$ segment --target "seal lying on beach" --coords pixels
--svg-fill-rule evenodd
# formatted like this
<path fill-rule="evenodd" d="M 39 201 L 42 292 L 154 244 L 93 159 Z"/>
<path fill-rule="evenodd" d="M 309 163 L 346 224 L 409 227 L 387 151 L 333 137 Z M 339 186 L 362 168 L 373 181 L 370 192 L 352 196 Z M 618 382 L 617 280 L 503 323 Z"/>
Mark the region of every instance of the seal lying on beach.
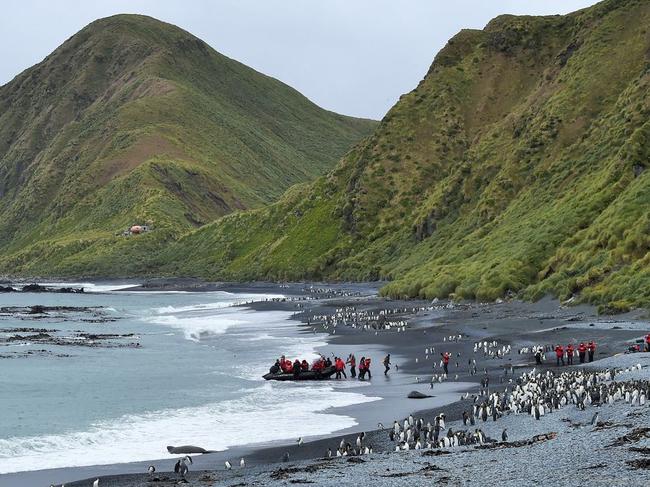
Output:
<path fill-rule="evenodd" d="M 167 449 L 170 454 L 198 454 L 215 453 L 211 450 L 206 450 L 200 447 L 193 446 L 189 445 L 185 445 L 176 447 L 172 446 L 167 446 Z"/>
<path fill-rule="evenodd" d="M 408 395 L 407 397 L 411 399 L 421 399 L 433 397 L 434 396 L 427 395 L 417 391 L 411 391 Z"/>

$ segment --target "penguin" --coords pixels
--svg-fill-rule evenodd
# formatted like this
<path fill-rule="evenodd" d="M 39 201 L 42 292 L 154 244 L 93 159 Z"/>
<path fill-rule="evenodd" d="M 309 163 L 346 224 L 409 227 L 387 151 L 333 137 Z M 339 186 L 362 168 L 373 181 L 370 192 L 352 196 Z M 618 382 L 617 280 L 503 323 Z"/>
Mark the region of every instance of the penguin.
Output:
<path fill-rule="evenodd" d="M 186 458 L 191 458 L 189 457 L 185 457 L 185 458 L 181 460 L 180 465 L 180 472 L 179 472 L 182 477 L 185 477 L 189 471 L 189 468 L 186 463 Z"/>
<path fill-rule="evenodd" d="M 599 412 L 597 411 L 593 416 L 590 424 L 593 426 L 597 425 L 599 417 Z"/>
<path fill-rule="evenodd" d="M 332 453 L 331 448 L 328 448 L 327 451 L 327 458 L 331 458 L 332 457 Z"/>
<path fill-rule="evenodd" d="M 147 470 L 150 476 L 154 474 L 156 470 L 154 466 L 152 465 L 150 465 Z"/>
<path fill-rule="evenodd" d="M 504 429 L 502 433 L 502 441 L 505 442 L 508 440 L 507 429 L 508 428 L 504 428 Z"/>
<path fill-rule="evenodd" d="M 304 442 L 302 437 L 300 437 L 296 440 L 298 445 L 299 446 L 303 445 Z"/>
<path fill-rule="evenodd" d="M 282 457 L 282 462 L 286 462 L 285 463 L 289 461 L 290 456 L 288 452 L 285 452 Z"/>
<path fill-rule="evenodd" d="M 97 478 L 93 483 L 93 487 L 99 487 L 99 479 Z"/>
<path fill-rule="evenodd" d="M 230 470 L 232 469 L 232 465 L 229 461 L 225 461 L 224 466 L 225 464 L 225 468 L 226 470 Z"/>
<path fill-rule="evenodd" d="M 245 459 L 242 457 L 240 460 L 240 468 L 244 468 L 245 466 Z"/>

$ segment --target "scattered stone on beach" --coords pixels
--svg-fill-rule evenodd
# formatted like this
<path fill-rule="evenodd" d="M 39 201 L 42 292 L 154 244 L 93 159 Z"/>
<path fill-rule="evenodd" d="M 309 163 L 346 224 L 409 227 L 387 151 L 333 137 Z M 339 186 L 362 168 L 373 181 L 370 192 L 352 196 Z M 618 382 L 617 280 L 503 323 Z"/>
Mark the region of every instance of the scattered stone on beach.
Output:
<path fill-rule="evenodd" d="M 578 470 L 586 470 L 599 469 L 607 467 L 607 464 L 603 463 L 600 463 L 595 465 L 591 465 L 584 467 L 578 468 Z"/>
<path fill-rule="evenodd" d="M 640 459 L 630 460 L 626 461 L 626 464 L 630 465 L 633 469 L 650 469 L 650 459 L 648 459 L 642 458 L 644 459 Z"/>
<path fill-rule="evenodd" d="M 528 440 L 524 440 L 509 442 L 505 442 L 491 443 L 477 446 L 476 449 L 490 449 L 511 448 L 515 448 L 533 445 L 534 444 L 543 442 L 554 439 L 558 436 L 556 432 L 552 432 L 546 434 L 536 435 L 532 438 Z"/>
<path fill-rule="evenodd" d="M 410 476 L 417 475 L 429 475 L 433 472 L 443 471 L 444 469 L 432 464 L 427 464 L 418 470 L 414 471 L 406 472 L 396 472 L 385 474 L 380 475 L 380 477 L 389 478 L 397 478 Z"/>
<path fill-rule="evenodd" d="M 361 459 L 363 458 L 355 457 L 348 457 L 347 462 L 350 463 L 357 463 L 357 464 L 361 463 L 365 463 L 365 460 Z"/>
<path fill-rule="evenodd" d="M 318 471 L 323 469 L 332 468 L 333 464 L 326 462 L 320 462 L 300 467 L 281 467 L 271 472 L 270 477 L 275 480 L 282 480 L 289 479 L 290 476 L 299 473 L 314 473 Z"/>
<path fill-rule="evenodd" d="M 451 452 L 447 450 L 425 450 L 421 455 L 425 457 L 430 456 L 439 456 L 451 454 Z"/>
<path fill-rule="evenodd" d="M 650 438 L 650 427 L 638 427 L 631 432 L 617 439 L 612 443 L 607 446 L 624 446 L 625 444 L 638 442 L 642 439 L 646 438 Z"/>
<path fill-rule="evenodd" d="M 634 452 L 639 453 L 646 455 L 650 455 L 650 448 L 646 447 L 630 447 L 629 450 Z"/>
<path fill-rule="evenodd" d="M 434 396 L 429 395 L 422 393 L 418 391 L 412 391 L 406 396 L 410 399 L 422 399 L 434 397 Z"/>
<path fill-rule="evenodd" d="M 631 428 L 632 426 L 631 424 L 627 423 L 615 423 L 608 421 L 599 421 L 596 426 L 595 425 L 594 431 L 598 431 L 615 428 L 620 428 L 624 427 L 627 428 Z"/>

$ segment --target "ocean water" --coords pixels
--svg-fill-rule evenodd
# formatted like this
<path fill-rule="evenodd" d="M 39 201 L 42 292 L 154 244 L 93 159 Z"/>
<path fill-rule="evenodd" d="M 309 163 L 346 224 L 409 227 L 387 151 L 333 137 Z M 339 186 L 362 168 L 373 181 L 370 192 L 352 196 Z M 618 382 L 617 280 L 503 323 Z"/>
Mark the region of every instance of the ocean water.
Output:
<path fill-rule="evenodd" d="M 59 337 L 75 337 L 79 332 L 129 334 L 135 335 L 110 341 L 115 344 L 140 343 L 140 348 L 100 348 L 35 344 L 24 341 L 0 345 L 0 355 L 15 355 L 30 350 L 38 352 L 27 357 L 0 358 L 0 474 L 40 469 L 140 461 L 167 457 L 166 445 L 192 444 L 210 450 L 223 450 L 231 446 L 326 434 L 356 425 L 354 418 L 334 413 L 329 409 L 378 399 L 324 383 L 271 383 L 260 378 L 278 356 L 314 358 L 316 348 L 325 344 L 323 336 L 302 333 L 286 311 L 257 311 L 235 304 L 274 298 L 280 295 L 234 294 L 223 292 L 121 292 L 133 283 L 83 284 L 88 294 L 0 294 L 0 306 L 92 306 L 115 321 L 103 323 L 89 322 L 87 313 L 69 314 L 34 320 L 0 317 L 0 328 L 31 327 L 53 329 Z M 291 416 L 283 413 L 288 404 L 294 405 Z M 14 333 L 0 330 L 0 336 Z"/>

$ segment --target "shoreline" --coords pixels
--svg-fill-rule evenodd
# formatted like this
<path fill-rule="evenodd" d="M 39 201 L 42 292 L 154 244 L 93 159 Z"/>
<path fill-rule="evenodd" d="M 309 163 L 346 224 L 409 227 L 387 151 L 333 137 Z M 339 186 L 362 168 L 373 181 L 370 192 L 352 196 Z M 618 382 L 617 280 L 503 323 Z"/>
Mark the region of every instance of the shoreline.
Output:
<path fill-rule="evenodd" d="M 343 438 L 365 429 L 369 438 L 382 436 L 375 426 L 380 422 L 387 426 L 398 410 L 431 416 L 444 409 L 450 420 L 458 419 L 465 405 L 458 398 L 461 392 L 478 388 L 478 377 L 469 375 L 461 364 L 457 367 L 460 381 L 433 385 L 433 399 L 418 400 L 406 399 L 406 394 L 411 390 L 431 393 L 425 375 L 431 375 L 431 361 L 424 360 L 424 343 L 435 343 L 442 347 L 447 333 L 458 332 L 469 335 L 466 342 L 453 345 L 465 359 L 472 342 L 488 336 L 513 346 L 529 343 L 534 338 L 548 337 L 558 341 L 565 340 L 570 334 L 596 332 L 610 337 L 598 357 L 611 355 L 620 348 L 620 344 L 642 334 L 641 328 L 628 330 L 616 325 L 639 317 L 597 317 L 591 307 L 561 308 L 556 301 L 544 300 L 538 303 L 464 304 L 448 310 L 440 303 L 441 309 L 421 311 L 410 317 L 408 329 L 402 333 L 391 330 L 376 334 L 349 327 L 338 327 L 336 335 L 329 331 L 324 352 L 334 351 L 345 358 L 349 350 L 357 350 L 361 347 L 373 350 L 373 386 L 352 385 L 344 389 L 372 396 L 383 395 L 381 400 L 333 409 L 327 412 L 338 414 L 348 414 L 356 419 L 365 414 L 364 421 L 348 429 L 309 439 L 301 447 L 280 439 L 269 444 L 253 444 L 233 447 L 224 451 L 195 457 L 192 471 L 221 469 L 226 458 L 234 464 L 244 455 L 249 466 L 268 467 L 279 460 L 288 451 L 293 462 L 323 457 L 327 448 Z M 159 473 L 171 469 L 176 457 L 171 455 L 161 460 L 87 467 L 70 467 L 59 469 L 22 472 L 0 475 L 0 486 L 9 485 L 13 487 L 44 485 L 65 481 L 67 486 L 87 484 L 68 481 L 73 477 L 77 479 L 108 475 L 112 480 L 101 485 L 135 485 L 149 464 L 160 464 Z M 373 285 L 335 285 L 322 285 L 328 289 L 352 291 L 360 295 L 348 296 L 342 294 L 320 300 L 264 301 L 243 305 L 252 309 L 300 311 L 290 319 L 300 321 L 301 333 L 312 333 L 313 326 L 306 322 L 312 315 L 330 312 L 343 304 L 371 309 L 408 307 L 431 304 L 423 302 L 390 300 L 372 295 Z M 219 287 L 229 292 L 275 292 L 296 297 L 304 293 L 305 284 L 299 283 L 281 289 L 276 285 L 267 284 L 243 289 L 236 285 Z M 501 375 L 504 365 L 530 365 L 517 354 L 504 359 L 479 361 L 494 380 Z M 389 350 L 399 368 L 398 372 L 393 369 L 389 375 L 390 383 L 380 382 L 383 378 L 380 355 Z M 443 404 L 434 400 L 441 395 L 448 395 Z M 420 384 L 414 379 L 422 375 Z M 599 324 L 590 327 L 589 321 Z M 305 308 L 295 308 L 302 303 Z"/>

